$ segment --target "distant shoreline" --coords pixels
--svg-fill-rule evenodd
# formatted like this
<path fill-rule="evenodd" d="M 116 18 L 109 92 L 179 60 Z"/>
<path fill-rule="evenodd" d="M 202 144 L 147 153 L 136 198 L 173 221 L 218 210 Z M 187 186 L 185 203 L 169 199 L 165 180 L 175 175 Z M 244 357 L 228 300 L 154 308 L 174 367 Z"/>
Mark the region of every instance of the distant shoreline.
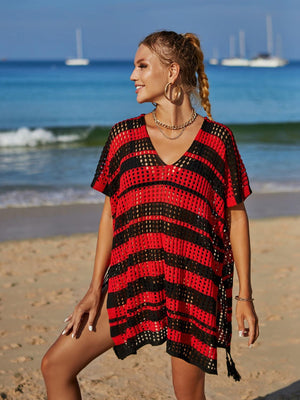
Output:
<path fill-rule="evenodd" d="M 0 218 L 1 222 L 0 241 L 28 239 L 31 238 L 40 238 L 61 235 L 70 235 L 74 234 L 96 232 L 97 230 L 103 206 L 103 202 L 98 204 L 77 204 L 54 206 L 45 206 L 21 208 L 10 208 L 0 209 Z M 248 214 L 250 219 L 272 218 L 288 216 L 296 216 L 300 215 L 300 192 L 292 193 L 252 194 L 245 202 Z"/>
<path fill-rule="evenodd" d="M 283 127 L 287 125 L 295 126 L 295 128 L 299 128 L 300 123 L 300 119 L 298 120 L 292 120 L 256 121 L 235 122 L 225 121 L 216 121 L 224 124 L 229 125 L 233 128 L 246 127 L 253 128 L 263 128 L 267 126 L 276 126 Z M 89 128 L 106 130 L 111 128 L 112 124 L 113 124 L 119 121 L 115 121 L 110 124 L 106 123 L 107 124 L 90 123 L 92 124 L 73 124 L 62 124 L 47 126 L 42 126 L 43 129 L 53 130 L 58 132 L 63 131 L 67 131 L 68 132 L 74 129 L 87 129 Z M 8 126 L 0 127 L 0 133 L 6 132 L 9 130 L 15 130 L 21 127 L 16 125 L 14 126 Z M 42 127 L 39 125 L 35 126 L 26 126 L 27 129 L 37 129 Z M 21 126 L 24 127 L 24 124 Z"/>

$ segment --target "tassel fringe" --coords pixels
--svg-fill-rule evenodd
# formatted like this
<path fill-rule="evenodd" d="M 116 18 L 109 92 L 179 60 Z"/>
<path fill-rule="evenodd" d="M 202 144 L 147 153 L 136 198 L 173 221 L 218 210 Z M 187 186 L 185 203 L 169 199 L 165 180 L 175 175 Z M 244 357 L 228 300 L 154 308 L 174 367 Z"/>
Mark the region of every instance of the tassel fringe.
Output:
<path fill-rule="evenodd" d="M 232 359 L 230 352 L 230 348 L 228 349 L 226 349 L 226 361 L 227 365 L 228 377 L 232 376 L 236 382 L 241 380 L 241 377 L 236 368 L 235 365 L 234 361 Z"/>

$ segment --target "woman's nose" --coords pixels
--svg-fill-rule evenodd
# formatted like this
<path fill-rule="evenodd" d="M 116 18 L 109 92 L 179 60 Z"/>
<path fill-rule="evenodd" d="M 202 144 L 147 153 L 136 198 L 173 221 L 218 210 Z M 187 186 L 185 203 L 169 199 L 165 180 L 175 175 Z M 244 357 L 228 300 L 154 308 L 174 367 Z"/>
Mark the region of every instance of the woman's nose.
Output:
<path fill-rule="evenodd" d="M 136 68 L 133 69 L 135 70 L 133 70 L 131 75 L 130 78 L 131 81 L 135 81 L 136 79 Z"/>

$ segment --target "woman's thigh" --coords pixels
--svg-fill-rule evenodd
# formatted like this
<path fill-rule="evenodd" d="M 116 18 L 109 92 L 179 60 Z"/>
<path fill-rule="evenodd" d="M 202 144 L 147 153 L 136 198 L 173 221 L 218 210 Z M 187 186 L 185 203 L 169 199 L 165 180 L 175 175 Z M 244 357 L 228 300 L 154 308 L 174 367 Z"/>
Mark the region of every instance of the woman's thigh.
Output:
<path fill-rule="evenodd" d="M 179 358 L 175 357 L 171 357 L 172 368 L 172 372 L 173 384 L 175 393 L 178 400 L 205 400 L 205 394 L 204 390 L 205 382 L 205 372 L 198 367 L 183 360 Z"/>
<path fill-rule="evenodd" d="M 72 334 L 66 335 L 60 335 L 54 344 L 49 349 L 44 357 L 42 364 L 42 368 L 44 375 L 55 374 L 56 376 L 67 377 L 74 377 L 88 364 L 94 359 L 112 347 L 114 344 L 110 334 L 110 329 L 106 304 L 107 294 L 103 293 L 100 309 L 96 319 L 93 332 L 88 331 L 88 320 L 87 315 L 84 315 L 79 333 L 76 338 L 72 338 Z"/>

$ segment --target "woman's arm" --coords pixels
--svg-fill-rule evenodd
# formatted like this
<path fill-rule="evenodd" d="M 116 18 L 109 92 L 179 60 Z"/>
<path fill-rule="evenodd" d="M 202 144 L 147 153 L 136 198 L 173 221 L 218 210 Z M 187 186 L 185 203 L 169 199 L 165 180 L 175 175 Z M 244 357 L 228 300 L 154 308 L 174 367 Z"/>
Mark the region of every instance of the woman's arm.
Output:
<path fill-rule="evenodd" d="M 89 330 L 92 331 L 95 319 L 99 308 L 103 278 L 108 267 L 111 254 L 113 235 L 113 223 L 111 211 L 110 200 L 106 195 L 99 226 L 93 273 L 89 289 L 81 301 L 76 306 L 72 314 L 64 321 L 69 323 L 68 324 L 62 334 L 67 334 L 72 332 L 72 337 L 76 337 L 80 326 L 82 316 L 86 313 L 89 314 L 88 321 Z"/>
<path fill-rule="evenodd" d="M 252 298 L 251 275 L 251 256 L 250 245 L 249 224 L 247 214 L 243 203 L 241 203 L 236 206 L 232 207 L 227 210 L 227 215 L 230 228 L 230 238 L 233 255 L 239 281 L 239 296 L 242 298 Z M 249 336 L 248 346 L 251 346 L 257 338 L 259 334 L 258 322 L 253 303 L 249 301 L 237 301 L 236 314 L 239 332 L 243 332 L 241 336 Z M 244 321 L 247 320 L 249 329 L 245 328 Z"/>

